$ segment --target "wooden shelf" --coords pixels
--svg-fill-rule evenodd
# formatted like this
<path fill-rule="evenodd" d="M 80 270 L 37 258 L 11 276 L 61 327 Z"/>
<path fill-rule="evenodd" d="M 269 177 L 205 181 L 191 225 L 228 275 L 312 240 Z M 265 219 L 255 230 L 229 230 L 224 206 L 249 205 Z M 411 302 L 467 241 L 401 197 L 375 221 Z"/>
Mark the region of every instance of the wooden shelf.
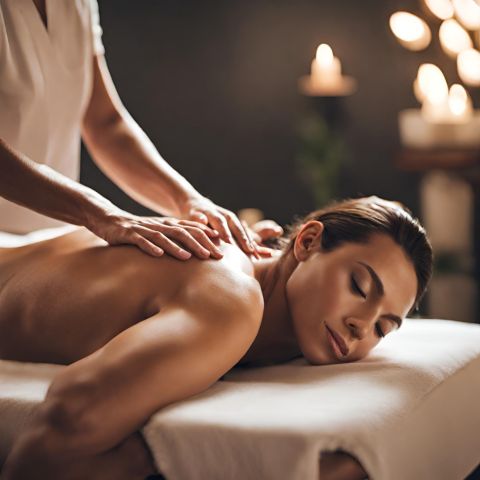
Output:
<path fill-rule="evenodd" d="M 394 162 L 396 167 L 403 171 L 423 172 L 434 169 L 455 170 L 475 169 L 475 167 L 480 167 L 480 149 L 468 150 L 447 150 L 443 149 L 435 150 L 403 149 L 396 157 Z"/>

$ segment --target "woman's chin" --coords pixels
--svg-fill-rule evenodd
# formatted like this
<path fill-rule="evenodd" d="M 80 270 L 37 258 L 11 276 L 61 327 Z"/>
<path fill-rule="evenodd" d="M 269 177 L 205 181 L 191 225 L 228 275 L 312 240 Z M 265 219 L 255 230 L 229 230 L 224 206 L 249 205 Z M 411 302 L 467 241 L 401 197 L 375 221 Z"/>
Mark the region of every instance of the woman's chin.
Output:
<path fill-rule="evenodd" d="M 333 356 L 330 352 L 324 350 L 320 350 L 318 346 L 313 347 L 303 346 L 305 347 L 300 346 L 304 357 L 310 364 L 315 365 L 327 365 L 331 364 L 340 363 L 340 361 Z"/>

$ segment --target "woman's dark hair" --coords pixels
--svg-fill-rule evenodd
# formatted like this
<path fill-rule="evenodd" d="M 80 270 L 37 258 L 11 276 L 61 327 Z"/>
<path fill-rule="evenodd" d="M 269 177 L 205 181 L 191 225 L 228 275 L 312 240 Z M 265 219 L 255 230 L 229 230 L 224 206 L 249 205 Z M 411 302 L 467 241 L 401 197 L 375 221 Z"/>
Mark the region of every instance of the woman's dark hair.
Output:
<path fill-rule="evenodd" d="M 311 213 L 291 226 L 284 245 L 284 256 L 292 250 L 298 232 L 303 224 L 312 220 L 323 222 L 324 228 L 322 235 L 321 245 L 326 253 L 346 243 L 366 243 L 371 235 L 377 233 L 383 233 L 389 235 L 397 244 L 401 246 L 414 266 L 418 283 L 415 305 L 416 307 L 424 294 L 432 274 L 433 258 L 433 251 L 424 229 L 408 208 L 399 202 L 387 200 L 374 196 L 332 202 L 323 208 Z"/>

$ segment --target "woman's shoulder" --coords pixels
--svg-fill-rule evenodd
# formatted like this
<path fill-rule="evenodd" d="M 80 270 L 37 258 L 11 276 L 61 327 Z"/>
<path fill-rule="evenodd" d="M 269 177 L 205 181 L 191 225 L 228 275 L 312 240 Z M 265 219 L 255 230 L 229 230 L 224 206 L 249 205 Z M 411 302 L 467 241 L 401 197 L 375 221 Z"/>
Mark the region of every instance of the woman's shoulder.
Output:
<path fill-rule="evenodd" d="M 179 294 L 180 301 L 185 304 L 212 309 L 218 314 L 229 315 L 237 314 L 254 318 L 262 317 L 263 311 L 263 297 L 261 287 L 254 275 L 254 270 L 251 260 L 236 247 L 229 245 L 221 247 L 225 256 L 220 260 L 199 261 L 196 266 L 191 272 L 184 288 Z"/>

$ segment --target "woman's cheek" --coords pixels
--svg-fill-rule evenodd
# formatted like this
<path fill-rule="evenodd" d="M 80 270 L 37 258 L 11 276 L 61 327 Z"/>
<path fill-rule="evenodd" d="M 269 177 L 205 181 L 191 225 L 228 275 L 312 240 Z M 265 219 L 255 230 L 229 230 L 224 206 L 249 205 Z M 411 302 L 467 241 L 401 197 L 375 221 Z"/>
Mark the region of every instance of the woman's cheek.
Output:
<path fill-rule="evenodd" d="M 328 282 L 324 282 L 323 287 L 319 293 L 323 309 L 330 312 L 332 314 L 340 315 L 344 311 L 348 309 L 351 298 L 341 275 L 331 276 Z"/>

